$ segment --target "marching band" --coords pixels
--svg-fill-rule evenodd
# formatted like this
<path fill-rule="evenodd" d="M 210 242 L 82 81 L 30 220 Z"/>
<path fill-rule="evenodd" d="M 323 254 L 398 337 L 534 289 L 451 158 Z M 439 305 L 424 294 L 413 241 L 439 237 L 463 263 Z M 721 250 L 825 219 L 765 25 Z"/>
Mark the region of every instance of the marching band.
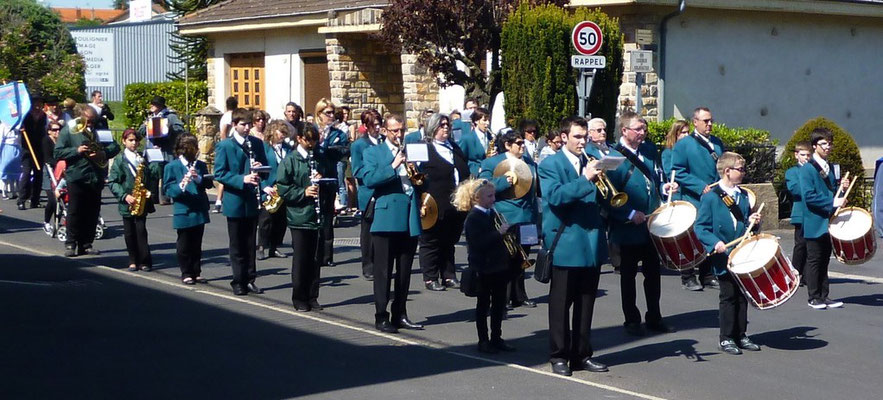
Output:
<path fill-rule="evenodd" d="M 369 109 L 360 114 L 362 136 L 353 141 L 332 123 L 336 105 L 323 98 L 315 107 L 320 125 L 299 121 L 296 103 L 286 105 L 286 121 L 265 121 L 269 116 L 241 108 L 232 110 L 230 135 L 216 144 L 213 173 L 198 157 L 198 139 L 188 134 L 175 135 L 174 158 L 161 156 L 164 168 L 138 154 L 144 130 L 123 132 L 123 147 L 96 139 L 96 111 L 89 107 L 62 129 L 54 148 L 54 158 L 67 163 L 66 182 L 71 195 L 65 255 L 98 254 L 92 244 L 107 160 L 113 158 L 108 181 L 123 218 L 131 271 L 152 269 L 145 220 L 154 209 L 150 188 L 158 187 L 174 202 L 172 226 L 178 233 L 176 251 L 183 284 L 206 283 L 201 275 L 202 241 L 211 206 L 206 191 L 216 182 L 224 186 L 223 211 L 227 224 L 233 293 L 240 295 L 264 292 L 256 284 L 256 258 L 288 257 L 280 251 L 287 225 L 291 234 L 292 305 L 300 312 L 319 311 L 320 266 L 333 264 L 334 197 L 338 194 L 338 163 L 351 156 L 360 214 L 361 274 L 373 284 L 375 328 L 383 333 L 425 329 L 409 317 L 407 303 L 413 264 L 418 253 L 424 286 L 434 292 L 456 287 L 477 297 L 476 320 L 479 352 L 490 353 L 516 350 L 502 339 L 501 324 L 507 307 L 537 307 L 525 291 L 525 271 L 533 267 L 532 246 L 540 245 L 544 260 L 535 267 L 550 276 L 548 311 L 551 372 L 569 377 L 575 369 L 602 373 L 609 368 L 595 359 L 590 332 L 601 267 L 618 254 L 624 332 L 633 335 L 673 332 L 660 307 L 662 266 L 680 272 L 685 290 L 720 287 L 720 350 L 730 354 L 761 350 L 746 334 L 748 304 L 762 310 L 784 304 L 805 281 L 812 309 L 837 308 L 843 304 L 829 298 L 828 265 L 832 251 L 842 262 L 856 264 L 869 260 L 877 248 L 873 235 L 856 234 L 847 221 L 862 218 L 864 210 L 845 206 L 853 182 L 828 160 L 834 136 L 824 128 L 813 131 L 810 143 L 800 143 L 794 151 L 801 164 L 785 173 L 787 186 L 795 199 L 792 222 L 795 226 L 794 266 L 771 235 L 760 234 L 762 203 L 758 208 L 742 185 L 747 163 L 712 134 L 712 111 L 701 106 L 693 112 L 692 133 L 686 120 L 674 124 L 662 152 L 648 139 L 647 123 L 638 113 L 622 112 L 617 141 L 609 141 L 604 119 L 564 118 L 559 129 L 538 140 L 536 121 L 522 121 L 517 129 L 493 136 L 489 128 L 490 112 L 478 106 L 464 112 L 471 124 L 438 112 L 426 112 L 419 131 L 406 135 L 404 117 Z M 457 279 L 454 256 L 465 227 L 470 279 Z M 642 271 L 646 312 L 642 315 L 637 304 L 636 274 Z M 254 116 L 265 126 L 262 142 L 251 129 Z M 172 145 L 162 141 L 163 153 L 171 152 Z M 160 97 L 152 107 L 165 106 Z"/>

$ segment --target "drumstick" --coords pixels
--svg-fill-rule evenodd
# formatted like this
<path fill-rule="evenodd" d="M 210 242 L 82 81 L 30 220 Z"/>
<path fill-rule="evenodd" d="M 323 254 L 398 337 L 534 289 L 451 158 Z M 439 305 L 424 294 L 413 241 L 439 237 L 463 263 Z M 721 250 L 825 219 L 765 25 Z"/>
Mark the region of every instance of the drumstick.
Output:
<path fill-rule="evenodd" d="M 677 173 L 673 170 L 672 169 L 671 174 L 670 185 L 666 203 L 670 203 L 672 198 L 673 192 L 672 194 L 671 186 L 675 181 L 675 173 Z"/>
<path fill-rule="evenodd" d="M 751 222 L 747 228 L 744 235 L 725 244 L 725 248 L 729 248 L 735 245 L 739 244 L 750 237 L 751 230 L 752 230 L 755 224 L 754 222 Z M 763 202 L 758 209 L 756 213 L 760 213 L 765 205 Z M 716 253 L 712 252 L 707 253 L 707 256 L 711 256 Z"/>
<path fill-rule="evenodd" d="M 837 190 L 835 195 L 834 198 L 839 198 L 842 190 L 842 186 L 838 186 L 838 190 Z M 849 175 L 849 171 L 847 171 L 843 178 L 844 179 L 848 179 Z"/>
<path fill-rule="evenodd" d="M 846 191 L 843 196 L 845 198 L 847 198 L 856 180 L 857 179 L 853 179 L 850 183 L 847 190 Z M 848 172 L 847 173 L 848 175 Z"/>

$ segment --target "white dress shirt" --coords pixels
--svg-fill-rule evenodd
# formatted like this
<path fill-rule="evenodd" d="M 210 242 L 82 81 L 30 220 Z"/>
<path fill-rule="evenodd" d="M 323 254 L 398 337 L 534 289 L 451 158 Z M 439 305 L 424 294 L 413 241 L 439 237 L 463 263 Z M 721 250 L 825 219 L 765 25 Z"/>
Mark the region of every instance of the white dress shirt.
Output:
<path fill-rule="evenodd" d="M 404 193 L 410 197 L 413 192 L 413 187 L 411 184 L 404 162 L 398 166 L 395 170 L 398 175 L 399 176 Z M 394 159 L 400 150 L 389 141 L 387 141 L 386 144 Z"/>

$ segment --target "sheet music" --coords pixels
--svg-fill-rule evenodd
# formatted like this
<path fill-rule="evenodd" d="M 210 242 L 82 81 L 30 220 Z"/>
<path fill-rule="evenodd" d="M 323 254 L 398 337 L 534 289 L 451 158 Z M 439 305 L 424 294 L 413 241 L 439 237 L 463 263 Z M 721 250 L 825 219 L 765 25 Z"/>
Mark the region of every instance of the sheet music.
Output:
<path fill-rule="evenodd" d="M 145 150 L 146 157 L 149 163 L 150 162 L 160 162 L 164 161 L 164 157 L 161 150 L 158 148 L 152 148 Z"/>
<path fill-rule="evenodd" d="M 627 158 L 619 156 L 614 156 L 606 155 L 601 158 L 597 167 L 596 168 L 604 170 L 614 170 L 620 166 Z"/>
<path fill-rule="evenodd" d="M 406 149 L 407 159 L 410 162 L 428 162 L 428 148 L 426 143 L 412 143 L 406 145 Z"/>
<path fill-rule="evenodd" d="M 535 245 L 539 243 L 538 239 L 538 235 L 537 226 L 534 224 L 527 224 L 523 225 L 520 225 L 520 236 L 522 245 Z"/>
<path fill-rule="evenodd" d="M 113 142 L 113 136 L 111 131 L 109 130 L 96 130 L 96 134 L 97 140 L 101 143 L 109 143 Z"/>

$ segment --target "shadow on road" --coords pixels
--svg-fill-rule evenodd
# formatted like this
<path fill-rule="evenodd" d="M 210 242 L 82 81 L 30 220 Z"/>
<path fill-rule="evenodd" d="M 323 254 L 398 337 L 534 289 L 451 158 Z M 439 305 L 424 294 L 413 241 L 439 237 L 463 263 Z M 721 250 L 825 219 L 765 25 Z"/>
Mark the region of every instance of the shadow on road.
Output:
<path fill-rule="evenodd" d="M 762 346 L 783 350 L 812 350 L 828 346 L 828 341 L 813 338 L 817 335 L 814 335 L 808 333 L 819 328 L 808 326 L 800 326 L 777 331 L 772 331 L 760 333 L 751 336 L 752 340 Z"/>

